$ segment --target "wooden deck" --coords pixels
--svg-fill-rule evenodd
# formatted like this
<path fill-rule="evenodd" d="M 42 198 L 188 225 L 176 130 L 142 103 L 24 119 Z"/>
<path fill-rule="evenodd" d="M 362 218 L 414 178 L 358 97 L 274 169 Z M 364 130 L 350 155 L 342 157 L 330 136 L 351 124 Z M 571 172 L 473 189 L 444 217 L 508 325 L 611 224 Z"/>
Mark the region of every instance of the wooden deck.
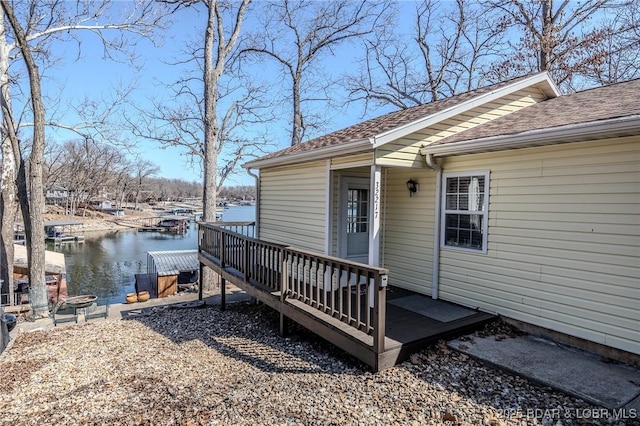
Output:
<path fill-rule="evenodd" d="M 386 287 L 386 270 L 261 241 L 224 229 L 224 224 L 200 224 L 199 260 L 202 268 L 209 267 L 219 274 L 224 282 L 228 281 L 280 313 L 282 334 L 286 333 L 288 320 L 294 321 L 335 345 L 378 371 L 404 361 L 411 354 L 438 340 L 467 332 L 493 319 L 492 315 L 475 311 L 399 289 Z M 429 305 L 429 310 L 422 309 L 423 303 Z M 221 302 L 224 308 L 225 299 L 222 293 Z M 440 317 L 431 313 L 439 313 Z"/>

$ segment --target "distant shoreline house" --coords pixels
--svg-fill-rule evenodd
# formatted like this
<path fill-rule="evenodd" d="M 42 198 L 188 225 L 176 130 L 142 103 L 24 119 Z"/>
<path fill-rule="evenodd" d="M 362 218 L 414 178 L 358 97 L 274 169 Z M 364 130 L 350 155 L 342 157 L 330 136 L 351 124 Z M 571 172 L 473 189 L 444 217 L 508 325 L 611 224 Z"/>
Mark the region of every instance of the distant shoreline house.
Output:
<path fill-rule="evenodd" d="M 63 205 L 67 203 L 69 196 L 69 191 L 65 187 L 58 185 L 53 185 L 52 187 L 46 190 L 45 195 L 45 205 Z"/>
<path fill-rule="evenodd" d="M 640 95 L 640 79 L 562 96 L 546 73 L 518 78 L 421 106 L 391 113 L 271 154 L 243 165 L 248 169 L 259 169 L 257 217 L 259 239 L 287 245 L 389 269 L 389 284 L 529 324 L 550 335 L 605 353 L 612 350 L 632 356 L 640 356 Z"/>

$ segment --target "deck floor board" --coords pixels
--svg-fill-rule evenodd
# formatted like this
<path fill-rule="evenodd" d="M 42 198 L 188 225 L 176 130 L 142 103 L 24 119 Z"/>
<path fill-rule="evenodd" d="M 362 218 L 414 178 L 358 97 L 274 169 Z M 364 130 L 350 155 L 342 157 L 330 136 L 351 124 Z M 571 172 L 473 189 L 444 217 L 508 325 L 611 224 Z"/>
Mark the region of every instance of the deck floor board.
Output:
<path fill-rule="evenodd" d="M 201 253 L 201 260 L 209 267 L 222 274 L 224 278 L 281 313 L 285 313 L 292 321 L 299 322 L 337 346 L 366 362 L 371 359 L 373 340 L 372 336 L 347 324 L 332 316 L 306 304 L 303 301 L 291 298 L 280 301 L 280 292 L 254 282 L 247 282 L 239 271 L 231 268 L 223 268 L 205 253 Z M 382 368 L 391 366 L 403 361 L 412 354 L 440 339 L 458 335 L 478 327 L 496 317 L 493 315 L 476 311 L 465 317 L 451 321 L 443 322 L 389 303 L 393 299 L 407 294 L 407 290 L 394 288 L 389 294 L 386 305 L 385 342 L 385 352 L 381 358 L 384 359 Z M 448 302 L 439 302 L 452 306 L 461 307 Z M 360 350 L 353 350 L 357 346 Z M 309 322 L 310 317 L 314 322 Z"/>

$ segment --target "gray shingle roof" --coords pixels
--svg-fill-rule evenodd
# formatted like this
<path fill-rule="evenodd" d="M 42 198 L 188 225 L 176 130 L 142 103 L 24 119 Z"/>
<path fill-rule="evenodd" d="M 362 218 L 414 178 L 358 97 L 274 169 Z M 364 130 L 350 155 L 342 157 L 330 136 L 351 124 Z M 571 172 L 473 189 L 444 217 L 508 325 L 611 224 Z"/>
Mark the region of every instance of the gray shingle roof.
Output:
<path fill-rule="evenodd" d="M 489 93 L 532 76 L 527 75 L 488 86 L 429 103 L 410 108 L 389 113 L 354 125 L 319 137 L 311 140 L 267 155 L 253 161 L 260 161 L 310 151 L 325 147 L 354 142 L 373 137 L 387 131 L 413 122 L 420 119 L 450 108 L 481 95 Z"/>
<path fill-rule="evenodd" d="M 640 114 L 640 79 L 591 89 L 546 100 L 499 118 L 441 140 L 432 145 L 440 145 L 485 138 L 519 134 L 532 131 L 618 118 L 632 116 Z"/>

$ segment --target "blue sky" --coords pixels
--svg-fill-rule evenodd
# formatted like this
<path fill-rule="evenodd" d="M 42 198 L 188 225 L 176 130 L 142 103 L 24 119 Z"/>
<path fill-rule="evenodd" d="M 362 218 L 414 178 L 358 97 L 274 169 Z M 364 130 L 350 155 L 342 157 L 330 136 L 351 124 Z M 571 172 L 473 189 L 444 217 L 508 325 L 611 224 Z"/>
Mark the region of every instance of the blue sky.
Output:
<path fill-rule="evenodd" d="M 98 101 L 111 99 L 116 88 L 134 84 L 136 88 L 132 99 L 136 104 L 145 106 L 149 97 L 163 98 L 164 105 L 174 101 L 165 85 L 194 69 L 195 64 L 177 66 L 166 63 L 178 60 L 186 44 L 200 46 L 206 19 L 206 10 L 201 5 L 199 10 L 192 8 L 173 14 L 174 24 L 155 39 L 162 45 L 154 46 L 149 40 L 141 39 L 137 41 L 135 51 L 143 68 L 136 72 L 129 63 L 106 60 L 102 57 L 102 46 L 97 36 L 88 32 L 76 33 L 82 43 L 80 50 L 72 43 L 57 42 L 53 53 L 62 60 L 53 68 L 46 70 L 43 84 L 45 93 L 49 93 L 55 99 L 46 105 L 48 112 L 67 124 L 78 124 L 78 118 L 68 109 L 67 105 L 79 106 L 85 97 Z M 160 168 L 159 176 L 202 182 L 199 166 L 190 166 L 185 148 L 161 148 L 158 142 L 138 138 L 133 140 L 135 147 L 130 154 L 150 161 Z M 353 104 L 345 107 L 322 108 L 312 111 L 325 117 L 330 124 L 323 130 L 329 132 L 389 111 L 390 107 L 369 111 L 364 117 L 362 107 Z M 270 151 L 287 147 L 290 141 L 291 113 L 287 110 L 275 111 L 279 118 L 268 125 L 247 127 L 247 132 L 265 132 L 273 145 L 266 150 Z M 322 82 L 322 74 L 327 73 L 335 76 L 354 70 L 357 65 L 350 45 L 344 45 L 334 50 L 333 56 L 324 57 L 319 68 L 313 78 Z M 276 99 L 289 94 L 288 82 L 279 84 L 278 70 L 271 60 L 253 67 L 252 80 L 270 82 L 269 94 Z M 411 32 L 414 24 L 413 11 L 416 1 L 398 1 L 402 14 L 397 20 L 395 31 Z M 48 140 L 63 142 L 79 137 L 75 134 L 48 129 Z M 240 172 L 225 183 L 226 185 L 253 184 L 253 180 L 241 169 Z M 243 27 L 249 29 L 256 25 L 255 16 L 248 14 Z M 438 7 L 446 9 L 454 6 L 453 2 L 443 1 L 437 3 Z M 130 1 L 114 1 L 113 6 L 127 6 Z M 136 111 L 128 109 L 129 118 L 135 118 Z M 337 98 L 336 92 L 330 92 L 328 97 Z M 121 127 L 126 138 L 126 127 Z"/>
<path fill-rule="evenodd" d="M 144 104 L 149 96 L 169 96 L 162 84 L 173 81 L 181 74 L 181 68 L 164 63 L 178 58 L 186 42 L 192 42 L 205 23 L 206 14 L 193 11 L 183 11 L 175 16 L 175 23 L 162 35 L 162 46 L 156 48 L 148 40 L 140 40 L 136 46 L 136 52 L 144 68 L 138 72 L 133 72 L 130 64 L 103 59 L 101 41 L 93 34 L 87 32 L 79 34 L 82 44 L 80 53 L 73 43 L 57 43 L 55 52 L 64 59 L 56 67 L 45 71 L 43 83 L 46 92 L 56 94 L 63 93 L 65 101 L 78 106 L 86 96 L 96 101 L 112 99 L 115 88 L 135 84 L 135 103 Z M 201 182 L 200 168 L 188 164 L 184 148 L 161 148 L 157 142 L 141 139 L 135 139 L 136 152 L 131 152 L 156 164 L 160 169 L 159 176 Z M 269 135 L 276 143 L 269 151 L 289 146 L 289 118 L 283 114 L 283 118 L 269 127 Z M 331 131 L 357 122 L 362 111 L 353 109 L 351 114 L 336 110 L 331 117 Z M 338 57 L 326 62 L 327 72 L 342 72 L 349 66 L 350 58 L 348 48 L 337 52 Z M 58 110 L 57 114 L 64 122 L 77 123 L 78 118 L 62 102 L 49 110 Z M 241 169 L 238 174 L 228 180 L 225 185 L 253 185 L 254 180 Z M 48 129 L 47 137 L 51 140 L 61 142 L 78 137 L 70 132 Z M 270 73 L 275 71 L 263 65 L 259 72 L 264 77 L 270 77 Z M 251 26 L 251 20 L 244 23 Z"/>
<path fill-rule="evenodd" d="M 141 39 L 137 41 L 135 52 L 138 57 L 137 64 L 144 68 L 137 72 L 125 58 L 115 61 L 103 58 L 102 44 L 96 35 L 86 32 L 77 34 L 82 44 L 79 52 L 75 45 L 67 43 L 57 43 L 55 53 L 64 58 L 61 64 L 45 71 L 44 87 L 50 84 L 49 93 L 64 93 L 64 101 L 72 105 L 80 105 L 86 97 L 97 102 L 103 101 L 108 103 L 118 89 L 132 85 L 135 89 L 131 101 L 140 104 L 145 104 L 148 97 L 159 95 L 164 90 L 161 86 L 161 81 L 172 81 L 177 75 L 177 70 L 165 63 L 178 55 L 180 49 L 194 31 L 196 20 L 183 13 L 176 26 L 171 28 L 171 32 L 163 35 L 162 46 L 156 47 L 149 40 Z M 158 143 L 140 138 L 132 138 L 125 130 L 124 135 L 132 140 L 135 146 L 132 156 L 137 154 L 157 165 L 160 169 L 159 177 L 178 178 L 190 181 L 201 181 L 199 169 L 191 167 L 184 160 L 184 150 L 176 148 L 161 149 Z M 78 137 L 69 131 L 48 129 L 47 138 L 61 142 Z M 74 124 L 79 122 L 77 116 L 64 105 L 60 105 L 58 114 L 65 123 Z"/>

